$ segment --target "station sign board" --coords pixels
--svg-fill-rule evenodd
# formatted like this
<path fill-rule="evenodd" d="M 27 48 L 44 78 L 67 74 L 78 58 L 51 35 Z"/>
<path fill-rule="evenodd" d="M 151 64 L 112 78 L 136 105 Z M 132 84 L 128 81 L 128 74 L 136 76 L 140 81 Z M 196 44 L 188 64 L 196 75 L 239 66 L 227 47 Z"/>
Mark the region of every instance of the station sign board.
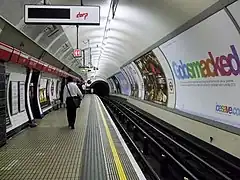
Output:
<path fill-rule="evenodd" d="M 24 8 L 24 22 L 27 24 L 52 24 L 71 25 L 100 25 L 100 6 L 69 6 L 47 5 L 30 5 L 26 4 Z"/>

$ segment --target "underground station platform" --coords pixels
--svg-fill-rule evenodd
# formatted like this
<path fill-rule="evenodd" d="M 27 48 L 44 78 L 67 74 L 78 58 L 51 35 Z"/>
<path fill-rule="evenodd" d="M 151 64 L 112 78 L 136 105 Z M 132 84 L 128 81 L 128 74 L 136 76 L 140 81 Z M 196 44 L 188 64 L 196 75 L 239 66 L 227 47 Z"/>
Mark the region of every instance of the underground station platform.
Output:
<path fill-rule="evenodd" d="M 63 109 L 49 113 L 44 119 L 38 121 L 38 127 L 27 129 L 10 139 L 6 145 L 0 148 L 0 180 L 24 180 L 29 179 L 33 180 L 38 179 L 79 180 L 124 180 L 128 179 L 135 180 L 144 180 L 145 178 L 142 172 L 109 115 L 101 101 L 96 95 L 86 95 L 81 104 L 81 108 L 78 109 L 76 123 L 74 130 L 68 128 L 67 123 L 65 110 Z"/>

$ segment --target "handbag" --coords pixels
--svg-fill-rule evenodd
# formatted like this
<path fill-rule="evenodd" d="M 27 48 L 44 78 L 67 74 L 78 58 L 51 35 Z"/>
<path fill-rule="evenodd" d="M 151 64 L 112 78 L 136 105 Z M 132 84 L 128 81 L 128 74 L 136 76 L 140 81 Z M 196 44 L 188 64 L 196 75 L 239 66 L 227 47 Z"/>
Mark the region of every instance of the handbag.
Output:
<path fill-rule="evenodd" d="M 72 101 L 73 105 L 75 108 L 79 108 L 80 106 L 81 100 L 80 96 L 75 96 L 73 97 L 70 92 L 68 85 L 66 85 L 70 96 L 71 96 Z"/>

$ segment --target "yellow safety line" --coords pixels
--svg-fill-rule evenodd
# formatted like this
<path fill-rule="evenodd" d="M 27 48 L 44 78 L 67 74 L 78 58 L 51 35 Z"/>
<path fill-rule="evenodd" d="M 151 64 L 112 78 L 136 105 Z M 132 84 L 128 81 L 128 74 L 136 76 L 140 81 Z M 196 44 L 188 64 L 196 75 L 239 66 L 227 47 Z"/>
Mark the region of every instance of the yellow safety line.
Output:
<path fill-rule="evenodd" d="M 102 111 L 102 107 L 101 107 L 99 102 L 98 102 L 100 113 L 106 130 L 106 132 L 110 146 L 110 148 L 111 148 L 114 159 L 117 169 L 119 177 L 120 180 L 127 180 L 126 175 L 124 171 L 123 167 L 118 154 L 112 138 L 110 131 L 105 118 Z"/>

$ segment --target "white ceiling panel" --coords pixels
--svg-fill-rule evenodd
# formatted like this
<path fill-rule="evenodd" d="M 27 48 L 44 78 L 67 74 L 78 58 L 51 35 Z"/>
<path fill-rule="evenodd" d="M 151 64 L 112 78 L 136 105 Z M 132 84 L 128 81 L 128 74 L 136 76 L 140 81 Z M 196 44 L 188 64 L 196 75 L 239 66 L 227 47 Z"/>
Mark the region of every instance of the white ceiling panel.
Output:
<path fill-rule="evenodd" d="M 128 61 L 165 36 L 170 33 L 190 19 L 198 14 L 213 4 L 217 2 L 217 0 L 119 0 L 119 4 L 117 8 L 115 18 L 108 17 L 110 5 L 110 0 L 83 0 L 83 5 L 99 5 L 101 18 L 100 22 L 100 26 L 79 26 L 79 47 L 82 49 L 87 47 L 86 41 L 89 40 L 89 45 L 92 49 L 92 62 L 94 66 L 98 66 L 99 70 L 94 74 L 102 77 L 108 77 L 118 71 L 120 66 Z M 67 26 L 62 26 L 63 32 L 60 28 L 59 35 L 56 35 L 51 42 L 45 37 L 46 40 L 40 38 L 39 40 L 49 52 L 56 55 L 60 61 L 65 61 L 63 53 L 68 54 L 63 48 L 63 42 L 69 42 L 70 46 L 72 46 L 71 50 L 77 48 L 76 26 Z M 8 0 L 4 0 L 3 7 L 5 8 L 0 8 L 0 14 L 1 14 L 15 24 L 21 24 L 22 18 L 17 15 L 5 12 L 8 9 L 13 5 L 23 11 L 23 0 L 21 0 L 21 4 L 17 3 L 19 1 Z M 80 5 L 80 0 L 50 0 L 50 4 L 67 5 Z M 36 30 L 41 27 L 34 27 L 32 31 L 40 33 L 34 37 L 40 36 L 42 30 Z M 81 72 L 81 70 L 76 67 L 76 62 L 72 66 L 77 71 Z M 64 40 L 61 41 L 57 39 L 63 38 Z M 29 3 L 29 0 L 28 0 L 24 3 Z"/>

